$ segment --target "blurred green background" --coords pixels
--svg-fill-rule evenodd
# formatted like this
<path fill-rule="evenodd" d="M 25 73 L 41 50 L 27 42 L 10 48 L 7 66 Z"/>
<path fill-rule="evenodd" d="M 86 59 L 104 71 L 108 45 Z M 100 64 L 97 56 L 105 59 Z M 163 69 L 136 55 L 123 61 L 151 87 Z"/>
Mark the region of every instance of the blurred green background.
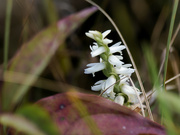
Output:
<path fill-rule="evenodd" d="M 110 15 L 117 25 L 129 47 L 138 68 L 144 84 L 146 91 L 150 90 L 152 87 L 148 74 L 142 50 L 143 45 L 147 45 L 152 49 L 159 68 L 163 57 L 163 52 L 166 46 L 169 29 L 171 15 L 173 2 L 170 0 L 100 0 L 93 0 L 99 5 Z M 85 32 L 89 30 L 97 30 L 102 32 L 108 29 L 112 30 L 111 34 L 108 35 L 108 38 L 113 39 L 113 44 L 121 40 L 117 34 L 117 33 L 111 24 L 100 11 L 97 11 L 71 35 L 67 38 L 65 43 L 57 51 L 54 57 L 41 75 L 41 79 L 38 79 L 29 92 L 26 100 L 32 102 L 36 101 L 41 98 L 60 92 L 64 92 L 76 87 L 78 91 L 89 93 L 99 94 L 90 90 L 91 85 L 98 80 L 103 79 L 103 73 L 96 73 L 96 77 L 93 78 L 92 75 L 85 75 L 84 70 L 89 62 L 96 62 L 98 58 L 91 58 L 89 46 L 93 41 L 85 36 Z M 30 40 L 39 32 L 59 20 L 79 10 L 92 6 L 83 0 L 14 0 L 13 5 L 11 22 L 9 46 L 9 60 L 13 58 L 14 54 L 18 51 L 22 44 Z M 173 44 L 173 48 L 170 55 L 171 61 L 168 68 L 168 79 L 179 72 L 180 68 L 179 58 L 180 46 L 180 34 L 178 34 Z M 0 48 L 0 62 L 3 63 L 3 51 L 5 23 L 6 0 L 0 0 Z M 174 30 L 175 31 L 178 25 L 180 18 L 180 10 L 178 10 L 175 21 Z M 126 51 L 123 51 L 125 64 L 130 62 L 130 61 Z M 134 74 L 133 76 L 135 82 L 137 82 Z M 175 81 L 171 84 L 176 85 Z"/>

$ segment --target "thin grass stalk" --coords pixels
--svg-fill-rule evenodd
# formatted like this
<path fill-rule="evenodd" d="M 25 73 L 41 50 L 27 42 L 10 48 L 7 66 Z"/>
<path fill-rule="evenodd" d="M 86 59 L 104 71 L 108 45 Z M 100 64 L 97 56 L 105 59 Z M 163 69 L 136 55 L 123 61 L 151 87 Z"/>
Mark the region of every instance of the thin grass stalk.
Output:
<path fill-rule="evenodd" d="M 172 15 L 171 18 L 170 27 L 168 37 L 167 45 L 166 49 L 166 53 L 164 67 L 163 83 L 163 87 L 165 90 L 165 84 L 167 71 L 168 61 L 170 46 L 170 44 L 172 36 L 173 29 L 175 20 L 175 18 L 178 6 L 179 0 L 174 0 L 173 9 Z"/>
<path fill-rule="evenodd" d="M 72 95 L 68 94 L 68 99 L 69 99 L 72 104 L 73 102 L 73 107 L 77 110 L 80 116 L 81 117 L 83 118 L 85 123 L 87 124 L 90 129 L 92 134 L 95 135 L 102 135 L 102 133 L 100 129 L 98 127 L 96 123 L 92 117 L 88 117 L 86 116 L 90 116 L 88 111 L 86 107 L 83 102 L 79 99 L 78 100 L 78 95 L 75 93 L 74 96 L 70 96 Z M 74 91 L 76 90 L 72 89 L 72 92 L 76 92 Z"/>
<path fill-rule="evenodd" d="M 146 96 L 145 89 L 144 89 L 142 81 L 138 71 L 135 63 L 132 56 L 130 51 L 123 37 L 115 23 L 107 13 L 100 7 L 95 3 L 94 2 L 90 0 L 86 0 L 87 2 L 95 6 L 107 17 L 114 27 L 118 34 L 122 40 L 122 41 L 126 47 L 127 52 L 129 56 L 133 66 L 135 68 L 135 72 L 139 83 L 140 85 L 141 90 L 143 93 L 144 98 L 145 96 L 145 101 L 149 116 L 152 121 L 154 121 L 153 117 L 149 104 L 148 100 Z"/>
<path fill-rule="evenodd" d="M 180 78 L 180 74 L 177 74 L 177 75 L 167 80 L 165 83 L 166 84 L 178 78 L 179 76 Z"/>
<path fill-rule="evenodd" d="M 173 36 L 170 44 L 170 48 L 171 48 L 174 41 L 177 36 L 178 33 L 180 29 L 180 23 L 179 23 L 177 28 Z M 164 57 L 161 63 L 160 68 L 158 75 L 159 77 L 162 71 L 165 60 L 165 57 Z"/>
<path fill-rule="evenodd" d="M 136 88 L 131 78 L 129 76 L 130 82 L 131 80 L 132 85 L 137 97 L 138 97 L 139 102 L 141 110 L 143 116 L 145 117 L 145 114 L 142 102 L 140 97 L 136 90 Z"/>
<path fill-rule="evenodd" d="M 12 10 L 13 0 L 7 0 L 6 16 L 5 25 L 5 29 L 4 44 L 4 61 L 3 59 L 4 65 L 3 63 L 4 72 L 7 68 L 8 58 L 8 53 L 9 43 L 10 33 L 10 29 L 11 15 Z"/>
<path fill-rule="evenodd" d="M 5 29 L 4 44 L 4 55 L 3 62 L 3 66 L 4 72 L 7 68 L 8 60 L 8 52 L 9 44 L 10 30 L 11 15 L 12 10 L 13 0 L 7 0 L 6 16 L 5 25 Z M 6 133 L 7 127 L 5 126 L 3 126 L 3 134 L 5 135 Z"/>

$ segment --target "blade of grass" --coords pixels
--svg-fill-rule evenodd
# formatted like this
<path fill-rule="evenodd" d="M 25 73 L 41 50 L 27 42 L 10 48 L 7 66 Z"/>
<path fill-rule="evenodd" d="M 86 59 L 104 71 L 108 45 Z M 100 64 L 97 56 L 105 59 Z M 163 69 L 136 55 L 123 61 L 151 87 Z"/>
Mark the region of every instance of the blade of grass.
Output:
<path fill-rule="evenodd" d="M 9 127 L 11 127 L 17 130 L 18 131 L 31 135 L 45 135 L 45 133 L 40 130 L 35 124 L 28 120 L 24 117 L 18 115 L 12 114 L 1 114 L 0 117 L 0 123 Z"/>
<path fill-rule="evenodd" d="M 69 94 L 69 95 L 68 97 L 71 102 L 74 103 L 74 107 L 76 108 L 79 113 L 79 115 L 83 118 L 85 122 L 88 126 L 90 129 L 92 133 L 92 134 L 97 135 L 102 135 L 102 133 L 98 127 L 95 121 L 90 117 L 86 117 L 86 116 L 90 116 L 88 111 L 86 107 L 82 102 L 82 101 L 78 99 L 78 96 L 75 92 L 74 97 Z M 72 91 L 74 91 L 73 88 Z"/>
<path fill-rule="evenodd" d="M 177 11 L 179 0 L 174 0 L 173 10 L 171 18 L 170 27 L 168 37 L 167 45 L 166 49 L 166 53 L 164 67 L 164 71 L 163 82 L 163 86 L 165 90 L 165 85 L 167 70 L 168 62 L 169 52 L 171 39 L 174 25 L 176 13 Z"/>
<path fill-rule="evenodd" d="M 47 15 L 47 20 L 49 24 L 53 24 L 54 23 L 58 20 L 58 16 L 57 12 L 55 8 L 54 2 L 51 0 L 43 0 L 43 5 L 45 9 L 45 11 Z"/>
<path fill-rule="evenodd" d="M 5 73 L 4 71 L 4 77 L 3 79 L 0 75 L 0 81 L 3 81 L 11 83 L 23 85 L 27 85 L 28 87 L 32 87 L 32 86 L 43 89 L 52 91 L 57 92 L 65 92 L 69 91 L 73 88 L 75 90 L 79 92 L 84 92 L 93 93 L 92 91 L 88 91 L 84 89 L 68 84 L 61 81 L 55 81 L 41 77 L 38 77 L 38 78 L 35 83 L 31 84 L 30 84 L 27 82 L 25 82 L 26 78 L 33 78 L 33 75 L 35 78 L 35 75 L 31 74 L 24 73 L 11 71 L 7 70 L 6 71 Z"/>
<path fill-rule="evenodd" d="M 5 30 L 4 45 L 4 70 L 8 69 L 7 68 L 8 58 L 8 53 L 9 43 L 10 33 L 10 29 L 11 15 L 13 3 L 13 0 L 7 0 L 6 16 L 5 25 Z"/>
<path fill-rule="evenodd" d="M 90 0 L 86 0 L 86 1 L 95 6 L 107 17 L 114 27 L 118 34 L 122 40 L 122 41 L 126 47 L 127 52 L 129 56 L 133 66 L 135 68 L 135 72 L 139 83 L 142 91 L 145 98 L 145 102 L 147 107 L 148 113 L 151 120 L 154 121 L 153 118 L 153 117 L 149 104 L 148 100 L 146 96 L 145 89 L 144 89 L 142 81 L 137 68 L 132 56 L 130 51 L 123 37 L 116 24 L 115 23 L 107 13 L 100 7 L 95 3 L 94 2 Z"/>
<path fill-rule="evenodd" d="M 130 81 L 132 84 L 134 90 L 139 101 L 140 106 L 141 110 L 143 116 L 145 117 L 145 114 L 142 102 L 138 93 L 137 92 L 136 88 L 131 78 L 129 76 Z"/>
<path fill-rule="evenodd" d="M 170 44 L 170 46 L 171 48 L 174 41 L 177 36 L 178 33 L 180 29 L 180 23 L 179 23 L 173 36 Z M 161 74 L 165 60 L 165 57 L 164 57 L 160 66 L 160 70 L 159 71 L 158 76 Z M 164 49 L 164 51 L 165 51 L 165 50 Z"/>

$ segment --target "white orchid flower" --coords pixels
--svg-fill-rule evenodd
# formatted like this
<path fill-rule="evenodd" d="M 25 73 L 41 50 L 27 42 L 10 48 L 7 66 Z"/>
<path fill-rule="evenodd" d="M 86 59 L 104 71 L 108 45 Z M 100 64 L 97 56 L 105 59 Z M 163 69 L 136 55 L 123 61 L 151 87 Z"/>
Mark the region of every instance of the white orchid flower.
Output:
<path fill-rule="evenodd" d="M 135 70 L 131 68 L 127 68 L 122 66 L 123 67 L 118 68 L 120 67 L 114 67 L 116 73 L 119 74 L 127 76 L 131 76 L 131 75 L 134 71 Z"/>
<path fill-rule="evenodd" d="M 126 84 L 124 85 L 119 86 L 121 87 L 122 93 L 126 94 L 128 97 L 128 102 L 134 103 L 135 104 L 139 102 L 138 98 L 136 94 L 135 89 L 133 89 L 133 87 Z M 141 92 L 138 91 L 137 92 L 140 96 Z"/>
<path fill-rule="evenodd" d="M 122 55 L 122 50 L 126 48 L 124 45 L 120 45 L 121 43 L 122 42 L 118 42 L 115 44 L 110 47 L 109 46 L 110 52 L 111 53 L 113 53 L 111 54 L 118 52 Z"/>
<path fill-rule="evenodd" d="M 109 60 L 108 58 L 109 63 L 110 63 L 114 66 L 119 67 L 123 66 L 121 65 L 125 63 L 121 61 L 120 60 L 117 56 L 113 55 L 109 56 Z"/>
<path fill-rule="evenodd" d="M 114 102 L 119 104 L 122 105 L 123 105 L 125 100 L 124 96 L 120 95 L 119 95 L 115 97 Z"/>
<path fill-rule="evenodd" d="M 102 86 L 105 81 L 106 80 L 101 80 L 97 82 L 92 86 L 91 85 L 91 90 L 95 91 L 99 91 L 102 90 Z"/>
<path fill-rule="evenodd" d="M 105 69 L 105 64 L 103 63 L 91 63 L 86 66 L 89 68 L 85 69 L 84 73 L 87 74 L 91 74 L 92 73 L 94 78 L 94 75 L 95 77 L 94 73 L 102 70 Z"/>
<path fill-rule="evenodd" d="M 93 43 L 95 44 L 92 46 L 90 46 L 91 51 L 92 49 L 91 56 L 94 57 L 95 57 L 105 52 L 106 52 L 106 51 L 105 47 L 101 46 L 102 47 L 98 47 L 97 43 Z"/>
<path fill-rule="evenodd" d="M 112 90 L 113 92 L 114 86 L 114 85 L 116 82 L 116 80 L 114 76 L 112 75 L 103 83 L 102 88 L 102 90 L 106 92 L 103 92 L 109 94 Z"/>
<path fill-rule="evenodd" d="M 90 31 L 85 33 L 86 35 L 87 36 L 95 40 L 98 40 L 107 45 L 107 44 L 112 43 L 112 40 L 105 38 L 111 31 L 112 30 L 108 30 L 102 33 L 102 34 L 98 31 L 94 30 L 90 30 Z"/>

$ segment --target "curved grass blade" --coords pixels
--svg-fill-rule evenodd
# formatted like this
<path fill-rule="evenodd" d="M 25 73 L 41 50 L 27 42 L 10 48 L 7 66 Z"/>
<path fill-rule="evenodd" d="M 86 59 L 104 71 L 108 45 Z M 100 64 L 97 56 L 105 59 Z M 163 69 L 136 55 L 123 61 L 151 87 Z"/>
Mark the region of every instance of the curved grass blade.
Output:
<path fill-rule="evenodd" d="M 54 123 L 50 117 L 50 116 L 45 109 L 39 106 L 35 105 L 28 105 L 24 106 L 17 110 L 17 114 L 22 116 L 26 118 L 33 123 L 42 131 L 47 135 L 59 135 L 60 133 L 59 129 L 58 128 L 55 123 Z"/>
<path fill-rule="evenodd" d="M 10 127 L 17 130 L 18 132 L 22 132 L 30 135 L 45 135 L 45 133 L 44 133 L 35 126 L 37 125 L 33 125 L 35 124 L 31 122 L 24 118 L 24 117 L 12 114 L 1 114 L 0 117 L 0 123 L 7 126 L 8 127 Z"/>

